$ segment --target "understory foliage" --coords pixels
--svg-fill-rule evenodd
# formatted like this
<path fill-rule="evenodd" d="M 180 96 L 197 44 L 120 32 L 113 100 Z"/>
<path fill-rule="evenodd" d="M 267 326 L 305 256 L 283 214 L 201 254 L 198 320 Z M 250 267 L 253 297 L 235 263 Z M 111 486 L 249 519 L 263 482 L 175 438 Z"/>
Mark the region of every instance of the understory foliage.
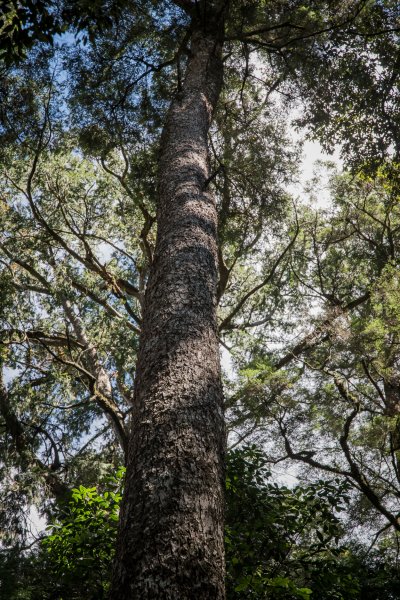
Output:
<path fill-rule="evenodd" d="M 341 515 L 349 503 L 349 486 L 337 480 L 322 480 L 289 488 L 271 482 L 271 475 L 263 452 L 254 445 L 229 453 L 226 483 L 226 520 L 225 537 L 227 572 L 227 599 L 232 600 L 239 598 L 321 600 L 396 599 L 400 576 L 391 549 L 384 545 L 368 553 L 365 548 L 349 545 Z M 124 470 L 120 468 L 113 476 L 108 476 L 96 487 L 89 488 L 81 486 L 72 490 L 71 499 L 60 509 L 37 548 L 28 553 L 18 563 L 14 554 L 4 555 L 0 564 L 4 592 L 10 600 L 51 598 L 55 600 L 92 600 L 106 598 L 109 585 L 111 563 L 114 554 L 116 533 Z"/>
<path fill-rule="evenodd" d="M 215 194 L 219 223 L 218 333 L 222 350 L 228 442 L 226 550 L 228 598 L 382 600 L 400 599 L 399 551 L 400 513 L 400 199 L 399 4 L 395 1 L 231 0 L 224 35 L 224 83 L 209 134 L 211 176 L 206 184 Z M 122 485 L 122 469 L 126 456 L 145 292 L 154 256 L 157 228 L 157 174 L 160 138 L 171 99 L 179 96 L 190 49 L 189 5 L 195 4 L 207 26 L 207 2 L 161 0 L 9 1 L 0 5 L 0 597 L 15 600 L 105 598 L 108 590 Z M 306 184 L 302 175 L 303 144 L 308 136 L 341 155 L 341 164 L 320 162 Z M 51 525 L 46 538 L 36 543 L 35 512 Z"/>

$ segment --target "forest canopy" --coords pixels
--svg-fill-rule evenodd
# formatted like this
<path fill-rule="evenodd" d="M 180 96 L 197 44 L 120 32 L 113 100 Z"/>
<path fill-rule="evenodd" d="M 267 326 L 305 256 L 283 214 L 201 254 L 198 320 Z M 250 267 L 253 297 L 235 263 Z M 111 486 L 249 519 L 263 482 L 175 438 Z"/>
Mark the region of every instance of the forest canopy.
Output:
<path fill-rule="evenodd" d="M 209 598 L 400 599 L 399 544 L 400 518 L 400 203 L 400 81 L 400 8 L 394 0 L 302 1 L 113 0 L 90 2 L 8 1 L 0 9 L 0 596 L 12 600 L 64 599 Z M 311 140 L 327 153 L 307 180 L 303 172 L 313 158 L 304 154 Z"/>

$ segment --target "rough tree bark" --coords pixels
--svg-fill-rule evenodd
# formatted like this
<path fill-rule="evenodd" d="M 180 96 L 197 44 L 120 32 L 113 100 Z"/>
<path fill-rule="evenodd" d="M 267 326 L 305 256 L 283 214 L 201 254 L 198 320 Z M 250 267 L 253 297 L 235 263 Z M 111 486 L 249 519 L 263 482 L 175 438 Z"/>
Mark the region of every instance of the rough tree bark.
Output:
<path fill-rule="evenodd" d="M 223 506 L 225 434 L 216 315 L 217 269 L 217 217 L 214 197 L 207 185 L 210 175 L 207 136 L 222 84 L 222 47 L 223 15 L 214 9 L 201 24 L 192 19 L 191 50 L 182 87 L 170 107 L 162 136 L 159 167 L 158 228 L 155 256 L 146 293 L 137 371 L 126 482 L 111 594 L 112 600 L 142 600 L 151 599 L 208 600 L 224 598 Z"/>

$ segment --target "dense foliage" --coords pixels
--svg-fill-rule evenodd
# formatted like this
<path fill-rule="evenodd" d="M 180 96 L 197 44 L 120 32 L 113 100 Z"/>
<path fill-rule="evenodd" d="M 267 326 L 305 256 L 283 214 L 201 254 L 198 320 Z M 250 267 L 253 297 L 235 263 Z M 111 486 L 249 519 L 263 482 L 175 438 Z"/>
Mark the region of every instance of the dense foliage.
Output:
<path fill-rule="evenodd" d="M 227 597 L 232 600 L 239 598 L 321 600 L 396 599 L 400 576 L 391 548 L 384 545 L 371 552 L 366 548 L 349 545 L 342 516 L 349 501 L 349 486 L 337 480 L 322 480 L 289 488 L 272 482 L 264 454 L 253 445 L 229 453 L 226 486 L 226 531 Z M 11 553 L 1 560 L 2 592 L 11 600 L 37 600 L 46 597 L 56 600 L 95 599 L 105 598 L 109 586 L 110 568 L 115 549 L 116 528 L 123 484 L 124 469 L 120 468 L 115 475 L 106 477 L 97 488 L 80 487 L 72 490 L 71 500 L 62 507 L 48 528 L 39 545 L 19 560 Z"/>
<path fill-rule="evenodd" d="M 212 175 L 207 184 L 215 192 L 219 216 L 219 333 L 223 357 L 228 447 L 226 551 L 228 598 L 400 599 L 398 556 L 400 481 L 400 367 L 399 58 L 400 7 L 396 1 L 302 2 L 296 0 L 231 2 L 224 40 L 224 84 L 209 136 Z M 11 600 L 54 598 L 100 598 L 107 593 L 122 479 L 116 468 L 125 460 L 144 296 L 154 253 L 156 233 L 157 165 L 161 134 L 170 100 L 179 93 L 189 52 L 188 1 L 10 2 L 0 6 L 0 495 L 0 595 Z M 313 178 L 300 190 L 302 146 L 310 134 L 326 149 L 340 148 L 342 164 L 320 163 Z M 35 544 L 29 525 L 33 509 L 55 526 L 45 541 Z M 294 473 L 293 487 L 285 486 L 289 473 Z M 208 3 L 195 2 L 199 11 Z"/>

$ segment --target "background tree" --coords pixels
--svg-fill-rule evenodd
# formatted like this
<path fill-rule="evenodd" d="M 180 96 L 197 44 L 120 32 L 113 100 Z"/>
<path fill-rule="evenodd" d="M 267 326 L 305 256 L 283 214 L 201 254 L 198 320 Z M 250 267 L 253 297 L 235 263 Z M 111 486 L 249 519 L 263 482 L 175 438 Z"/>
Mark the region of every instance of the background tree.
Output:
<path fill-rule="evenodd" d="M 315 214 L 305 235 L 302 248 L 292 255 L 293 272 L 302 291 L 312 299 L 311 311 L 305 322 L 306 335 L 300 336 L 301 341 L 284 352 L 266 354 L 260 347 L 254 351 L 252 362 L 243 371 L 243 383 L 238 390 L 234 406 L 239 420 L 252 413 L 261 427 L 268 422 L 282 439 L 282 454 L 278 457 L 274 446 L 275 462 L 288 458 L 323 472 L 342 475 L 360 494 L 352 517 L 370 524 L 372 507 L 382 527 L 379 534 L 384 533 L 391 524 L 398 531 L 398 427 L 396 391 L 397 335 L 397 198 L 392 187 L 383 176 L 372 178 L 334 177 L 332 183 L 335 200 L 331 213 Z"/>

